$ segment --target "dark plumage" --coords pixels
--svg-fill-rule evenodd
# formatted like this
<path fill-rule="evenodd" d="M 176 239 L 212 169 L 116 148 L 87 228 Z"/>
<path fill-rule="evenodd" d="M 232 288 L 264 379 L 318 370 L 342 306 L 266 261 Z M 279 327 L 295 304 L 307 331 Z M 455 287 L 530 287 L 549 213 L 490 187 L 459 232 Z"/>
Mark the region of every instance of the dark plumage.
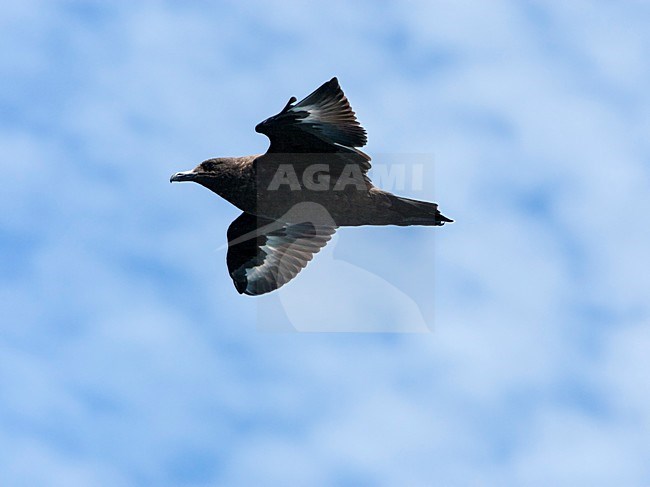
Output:
<path fill-rule="evenodd" d="M 255 130 L 268 136 L 271 145 L 264 155 L 208 159 L 192 170 L 173 174 L 171 181 L 194 181 L 216 193 L 244 212 L 228 228 L 228 269 L 238 292 L 253 295 L 263 294 L 277 289 L 293 278 L 329 240 L 338 226 L 383 225 L 424 225 L 439 226 L 452 221 L 438 212 L 437 204 L 400 197 L 374 187 L 367 176 L 371 158 L 355 148 L 366 145 L 366 133 L 359 123 L 335 77 L 300 102 L 293 96 L 281 112 L 257 125 Z"/>

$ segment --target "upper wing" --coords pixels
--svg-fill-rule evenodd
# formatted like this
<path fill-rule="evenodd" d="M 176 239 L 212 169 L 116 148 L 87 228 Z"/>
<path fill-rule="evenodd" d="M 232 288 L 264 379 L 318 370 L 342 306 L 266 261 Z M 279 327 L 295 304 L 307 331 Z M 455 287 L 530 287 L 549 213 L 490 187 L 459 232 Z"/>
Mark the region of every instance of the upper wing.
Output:
<path fill-rule="evenodd" d="M 268 136 L 271 142 L 269 152 L 282 152 L 286 153 L 299 152 L 345 152 L 351 148 L 364 146 L 367 141 L 366 133 L 357 120 L 335 76 L 304 99 L 296 104 L 296 98 L 292 97 L 281 112 L 257 125 L 255 130 Z"/>
<path fill-rule="evenodd" d="M 228 242 L 227 265 L 237 291 L 250 295 L 260 295 L 277 289 L 295 277 L 321 248 L 325 246 L 336 230 L 334 226 L 316 225 L 308 222 L 293 224 L 287 224 L 255 216 L 244 212 L 230 224 L 227 234 Z"/>

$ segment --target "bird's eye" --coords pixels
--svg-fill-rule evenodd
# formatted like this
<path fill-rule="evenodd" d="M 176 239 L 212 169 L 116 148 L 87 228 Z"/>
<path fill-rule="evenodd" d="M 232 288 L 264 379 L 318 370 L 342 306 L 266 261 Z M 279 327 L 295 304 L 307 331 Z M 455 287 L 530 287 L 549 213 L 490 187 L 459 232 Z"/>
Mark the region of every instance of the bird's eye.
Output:
<path fill-rule="evenodd" d="M 216 161 L 205 161 L 202 165 L 203 169 L 206 171 L 212 171 L 218 166 L 218 162 Z"/>

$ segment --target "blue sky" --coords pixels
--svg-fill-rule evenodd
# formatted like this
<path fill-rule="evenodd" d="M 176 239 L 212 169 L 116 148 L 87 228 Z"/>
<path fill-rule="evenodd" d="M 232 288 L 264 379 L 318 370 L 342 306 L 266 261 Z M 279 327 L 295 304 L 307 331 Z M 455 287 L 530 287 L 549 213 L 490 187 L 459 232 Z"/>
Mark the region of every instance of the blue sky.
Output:
<path fill-rule="evenodd" d="M 650 485 L 650 329 L 648 324 L 650 175 L 650 33 L 650 7 L 644 2 L 257 2 L 50 2 L 25 0 L 0 6 L 0 139 L 3 180 L 0 219 L 0 484 L 5 485 L 410 485 Z M 198 185 L 169 185 L 169 175 L 210 157 L 264 152 L 268 141 L 252 127 L 281 108 L 291 95 L 302 97 L 336 74 L 369 136 L 367 151 L 374 159 L 426 164 L 422 189 L 404 188 L 403 195 L 436 201 L 456 223 L 442 228 L 346 228 L 306 270 L 279 293 L 260 299 L 238 296 L 226 272 L 224 248 L 226 228 L 239 212 Z M 346 331 L 419 331 L 423 323 L 429 333 L 298 333 L 330 327 Z M 327 313 L 332 321 L 309 323 L 309 316 Z"/>

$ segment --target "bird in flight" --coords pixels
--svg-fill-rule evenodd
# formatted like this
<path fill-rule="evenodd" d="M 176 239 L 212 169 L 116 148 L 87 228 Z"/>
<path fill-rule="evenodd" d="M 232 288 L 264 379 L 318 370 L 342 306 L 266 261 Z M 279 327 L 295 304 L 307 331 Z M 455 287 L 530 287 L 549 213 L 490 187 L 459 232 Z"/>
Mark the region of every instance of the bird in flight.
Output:
<path fill-rule="evenodd" d="M 242 214 L 233 221 L 227 231 L 228 247 L 227 266 L 236 289 L 240 294 L 259 295 L 278 289 L 296 276 L 330 239 L 338 227 L 369 225 L 417 225 L 440 226 L 452 220 L 439 213 L 437 204 L 397 196 L 376 187 L 369 180 L 370 157 L 358 149 L 366 144 L 367 138 L 338 82 L 336 76 L 299 102 L 292 96 L 281 112 L 258 124 L 254 129 L 270 138 L 270 146 L 265 154 L 239 157 L 212 158 L 201 163 L 193 170 L 172 174 L 170 182 L 193 181 L 211 190 L 241 210 Z"/>

